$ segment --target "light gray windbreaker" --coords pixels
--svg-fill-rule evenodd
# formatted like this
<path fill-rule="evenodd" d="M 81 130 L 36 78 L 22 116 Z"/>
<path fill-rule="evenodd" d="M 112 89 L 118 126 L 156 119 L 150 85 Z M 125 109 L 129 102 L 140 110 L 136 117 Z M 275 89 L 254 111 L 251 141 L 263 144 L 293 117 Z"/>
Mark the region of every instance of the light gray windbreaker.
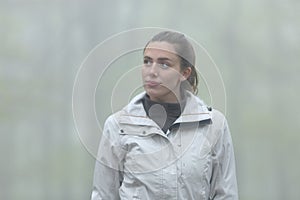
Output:
<path fill-rule="evenodd" d="M 222 114 L 215 110 L 209 111 L 199 98 L 188 92 L 186 105 L 180 117 L 174 122 L 174 126 L 165 134 L 154 121 L 147 117 L 141 100 L 146 93 L 139 94 L 122 110 L 112 115 L 106 120 L 95 167 L 92 200 L 113 200 L 117 199 L 128 200 L 134 199 L 151 200 L 167 199 L 172 200 L 237 200 L 238 196 L 236 178 L 234 152 L 230 134 L 226 120 Z"/>

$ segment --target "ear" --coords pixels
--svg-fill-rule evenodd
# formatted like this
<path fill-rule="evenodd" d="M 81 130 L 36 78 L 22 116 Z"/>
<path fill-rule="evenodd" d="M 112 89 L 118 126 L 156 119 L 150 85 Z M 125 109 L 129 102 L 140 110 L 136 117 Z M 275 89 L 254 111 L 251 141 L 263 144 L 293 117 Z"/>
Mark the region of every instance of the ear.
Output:
<path fill-rule="evenodd" d="M 188 79 L 191 74 L 191 70 L 192 71 L 191 67 L 186 67 L 185 69 L 181 71 L 182 76 L 181 77 L 181 81 L 184 81 Z"/>

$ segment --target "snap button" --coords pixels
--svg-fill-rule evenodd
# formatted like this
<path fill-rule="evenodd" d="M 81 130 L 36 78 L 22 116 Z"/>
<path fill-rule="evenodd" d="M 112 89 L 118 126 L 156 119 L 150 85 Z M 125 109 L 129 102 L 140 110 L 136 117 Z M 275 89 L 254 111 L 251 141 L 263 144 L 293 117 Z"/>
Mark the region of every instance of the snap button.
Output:
<path fill-rule="evenodd" d="M 119 130 L 121 131 L 119 132 L 124 133 L 124 130 L 122 129 Z"/>

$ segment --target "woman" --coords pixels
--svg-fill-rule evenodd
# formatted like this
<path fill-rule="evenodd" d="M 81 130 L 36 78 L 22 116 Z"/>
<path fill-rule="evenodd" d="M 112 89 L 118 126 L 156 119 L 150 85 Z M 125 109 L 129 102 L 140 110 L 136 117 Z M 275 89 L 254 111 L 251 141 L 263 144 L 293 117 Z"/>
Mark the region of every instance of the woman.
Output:
<path fill-rule="evenodd" d="M 147 43 L 144 49 L 144 63 L 142 69 L 142 76 L 145 92 L 136 96 L 125 108 L 109 117 L 105 123 L 94 173 L 94 185 L 92 195 L 92 200 L 105 199 L 109 200 L 118 199 L 186 199 L 190 200 L 199 199 L 205 200 L 210 199 L 228 199 L 233 200 L 238 199 L 233 147 L 227 123 L 223 115 L 215 109 L 208 109 L 202 101 L 196 96 L 198 79 L 195 67 L 195 54 L 191 44 L 184 35 L 176 32 L 165 31 L 157 34 Z"/>

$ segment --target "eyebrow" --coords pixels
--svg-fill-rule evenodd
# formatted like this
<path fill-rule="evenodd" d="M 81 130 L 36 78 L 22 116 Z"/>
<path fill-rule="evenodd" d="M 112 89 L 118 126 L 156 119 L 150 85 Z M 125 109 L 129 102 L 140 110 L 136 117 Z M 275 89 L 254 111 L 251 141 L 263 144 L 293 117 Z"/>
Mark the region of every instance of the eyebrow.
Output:
<path fill-rule="evenodd" d="M 161 61 L 171 61 L 172 63 L 172 60 L 168 58 L 164 57 L 161 57 L 156 60 Z M 144 59 L 154 60 L 152 58 L 148 56 L 144 56 Z"/>

